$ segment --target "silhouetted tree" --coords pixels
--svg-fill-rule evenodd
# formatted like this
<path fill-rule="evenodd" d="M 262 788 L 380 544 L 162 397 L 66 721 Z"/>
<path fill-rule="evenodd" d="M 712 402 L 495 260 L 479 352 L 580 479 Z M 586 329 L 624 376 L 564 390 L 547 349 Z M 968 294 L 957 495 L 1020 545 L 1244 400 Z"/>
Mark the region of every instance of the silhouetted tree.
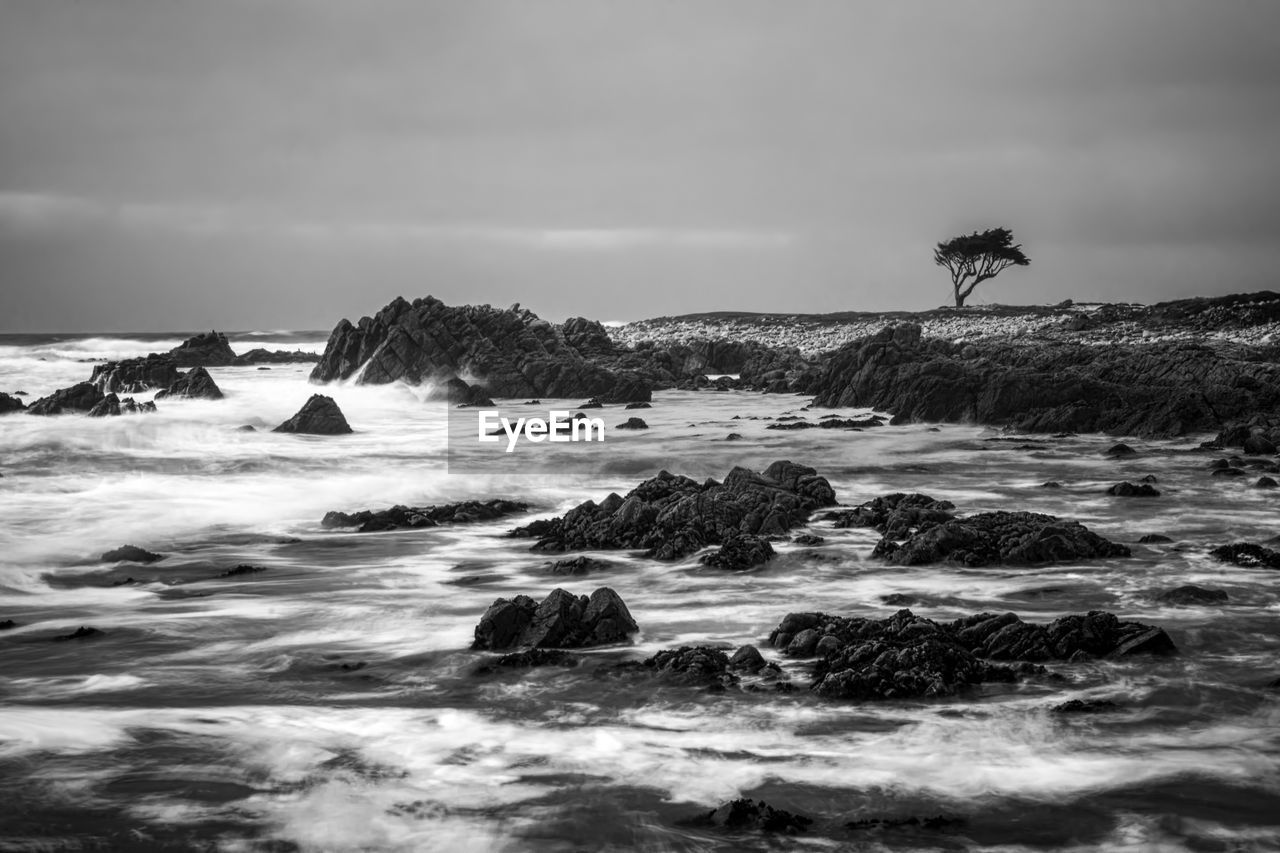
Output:
<path fill-rule="evenodd" d="M 963 307 L 965 300 L 978 284 L 994 277 L 1010 266 L 1027 266 L 1030 262 L 1023 252 L 1020 245 L 1013 245 L 1013 232 L 1004 228 L 996 228 L 938 243 L 934 255 L 937 265 L 947 268 L 952 278 L 956 307 Z"/>

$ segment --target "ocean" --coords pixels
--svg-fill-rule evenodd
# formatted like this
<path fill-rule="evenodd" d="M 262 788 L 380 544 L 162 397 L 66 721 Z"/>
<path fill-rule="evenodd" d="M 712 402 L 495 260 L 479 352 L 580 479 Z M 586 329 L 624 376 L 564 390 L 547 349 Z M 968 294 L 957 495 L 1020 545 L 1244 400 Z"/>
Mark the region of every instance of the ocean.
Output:
<path fill-rule="evenodd" d="M 156 413 L 111 418 L 0 416 L 0 619 L 17 623 L 0 637 L 0 850 L 438 851 L 1041 850 L 1280 850 L 1280 707 L 1270 682 L 1280 676 L 1280 619 L 1275 570 L 1224 565 L 1207 556 L 1211 546 L 1277 535 L 1276 494 L 1250 488 L 1251 478 L 1210 478 L 1198 436 L 1158 441 L 1125 439 L 1141 452 L 1118 460 L 1104 453 L 1118 438 L 1086 435 L 1020 441 L 983 426 L 917 424 L 861 430 L 767 431 L 768 418 L 800 413 L 808 397 L 737 392 L 656 392 L 651 410 L 601 409 L 609 426 L 640 413 L 649 430 L 609 433 L 605 450 L 572 467 L 527 446 L 505 471 L 449 464 L 447 411 L 423 387 L 309 384 L 310 364 L 209 368 L 224 400 L 161 399 Z M 771 562 L 741 574 L 621 552 L 588 552 L 608 566 L 585 577 L 559 577 L 509 529 L 630 488 L 663 469 L 700 479 L 784 459 L 816 467 L 848 506 L 891 492 L 922 492 L 954 502 L 959 513 L 1020 508 L 1076 520 L 1134 551 L 1131 557 L 1039 567 L 894 567 L 870 556 L 879 533 L 811 522 L 823 545 L 777 542 Z M 835 703 L 807 692 L 809 662 L 783 658 L 766 639 L 785 614 L 803 610 L 884 618 L 901 608 L 884 597 L 905 596 L 914 612 L 940 621 L 979 611 L 1015 612 L 1030 622 L 1098 609 L 1166 628 L 1180 655 L 1048 664 L 1062 678 L 989 685 L 957 699 Z M 581 665 L 476 674 L 490 654 L 469 650 L 474 625 L 494 598 L 542 597 L 558 586 L 583 595 L 605 585 L 621 595 L 642 630 L 633 644 L 586 651 Z M 93 362 L 169 350 L 186 336 L 174 335 L 0 335 L 0 390 L 35 398 L 88 378 Z M 634 677 L 613 665 L 681 645 L 752 645 L 783 666 L 794 692 L 710 691 Z M 496 498 L 530 502 L 530 515 L 423 530 L 363 533 L 322 528 L 324 513 Z M 742 796 L 814 818 L 807 832 L 787 838 L 701 826 L 693 818 Z M 348 436 L 298 436 L 270 432 L 318 391 L 333 396 L 356 432 Z M 231 334 L 232 347 L 322 351 L 323 331 Z M 1227 605 L 1168 606 L 1157 595 L 1185 583 L 1225 590 Z M 1155 475 L 1161 497 L 1128 500 L 1104 494 L 1109 484 Z M 165 555 L 153 564 L 103 563 L 100 554 L 128 543 Z M 1067 716 L 1049 710 L 1070 699 L 1113 700 L 1113 712 Z M 101 634 L 58 641 L 84 625 Z M 223 576 L 240 564 L 265 571 Z M 543 410 L 581 402 L 541 400 Z M 1156 532 L 1170 542 L 1138 544 Z"/>

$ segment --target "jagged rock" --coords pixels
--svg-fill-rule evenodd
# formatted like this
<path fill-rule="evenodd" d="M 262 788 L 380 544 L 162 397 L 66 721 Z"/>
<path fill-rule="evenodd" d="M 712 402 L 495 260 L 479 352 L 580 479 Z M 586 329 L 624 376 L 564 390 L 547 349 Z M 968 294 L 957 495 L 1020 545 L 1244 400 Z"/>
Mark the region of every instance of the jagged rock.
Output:
<path fill-rule="evenodd" d="M 643 661 L 642 666 L 661 674 L 669 681 L 681 684 L 725 687 L 737 683 L 738 678 L 729 671 L 729 659 L 723 650 L 706 646 L 684 646 L 677 649 L 666 649 Z"/>
<path fill-rule="evenodd" d="M 1120 435 L 1173 436 L 1219 429 L 1225 419 L 1280 408 L 1280 364 L 1257 355 L 1257 348 L 1215 347 L 1207 343 L 1151 342 L 1100 347 L 1068 340 L 991 339 L 977 343 L 923 338 L 920 325 L 900 324 L 846 345 L 832 354 L 811 386 L 816 405 L 833 408 L 861 406 L 895 413 L 894 422 L 973 422 L 1008 427 L 1019 432 L 1101 432 Z"/>
<path fill-rule="evenodd" d="M 732 534 L 748 534 L 762 536 L 779 535 L 806 522 L 812 510 L 834 504 L 835 496 L 828 482 L 811 468 L 780 460 L 759 474 L 737 466 L 721 483 L 711 480 L 702 483 L 664 471 L 639 485 L 624 497 L 612 494 L 599 504 L 589 500 L 559 518 L 537 521 L 511 532 L 513 536 L 537 539 L 534 549 L 548 551 L 620 549 L 644 549 L 650 557 L 675 560 L 711 545 L 723 544 Z"/>
<path fill-rule="evenodd" d="M 335 401 L 329 396 L 314 394 L 296 414 L 275 428 L 272 432 L 324 435 L 348 434 L 353 432 Z"/>
<path fill-rule="evenodd" d="M 1207 446 L 1216 448 L 1239 447 L 1246 453 L 1254 455 L 1272 455 L 1277 453 L 1277 445 L 1280 445 L 1280 416 L 1272 415 L 1255 415 L 1246 419 L 1232 422 L 1225 426 Z"/>
<path fill-rule="evenodd" d="M 735 441 L 742 440 L 743 436 L 737 433 L 729 433 L 724 440 L 727 441 Z"/>
<path fill-rule="evenodd" d="M 575 596 L 562 589 L 555 589 L 539 604 L 527 596 L 518 596 L 512 600 L 498 599 L 486 610 L 475 630 L 473 649 L 503 650 L 519 646 L 576 648 L 625 642 L 639 629 L 623 601 L 612 589 L 601 587 L 589 596 Z"/>
<path fill-rule="evenodd" d="M 647 424 L 643 419 L 636 417 L 631 417 L 624 422 L 616 426 L 615 429 L 626 430 L 641 430 L 649 428 Z"/>
<path fill-rule="evenodd" d="M 1112 485 L 1106 491 L 1106 493 L 1113 496 L 1126 497 L 1157 497 L 1161 495 L 1160 491 L 1156 489 L 1148 483 L 1134 484 L 1126 481 Z"/>
<path fill-rule="evenodd" d="M 826 541 L 824 537 L 813 534 L 806 533 L 793 537 L 792 542 L 795 544 L 805 546 L 815 546 L 822 545 Z"/>
<path fill-rule="evenodd" d="M 764 563 L 773 557 L 774 550 L 768 540 L 760 536 L 745 534 L 734 534 L 725 538 L 721 547 L 712 553 L 703 556 L 700 560 L 702 564 L 725 570 L 742 571 Z"/>
<path fill-rule="evenodd" d="M 1179 605 L 1194 605 L 1225 604 L 1229 600 L 1226 591 L 1204 588 L 1193 585 L 1183 585 L 1160 595 L 1158 600 L 1164 603 Z"/>
<path fill-rule="evenodd" d="M 234 357 L 231 363 L 235 366 L 250 366 L 264 364 L 314 363 L 320 360 L 320 354 L 301 351 L 302 350 L 288 351 L 280 350 L 270 351 L 263 348 L 255 348 L 243 354 Z"/>
<path fill-rule="evenodd" d="M 104 393 L 136 393 L 158 388 L 163 390 L 179 380 L 180 374 L 175 360 L 171 355 L 152 353 L 147 356 L 103 363 L 95 366 L 89 380 Z"/>
<path fill-rule="evenodd" d="M 1050 708 L 1050 713 L 1061 714 L 1091 714 L 1111 712 L 1121 707 L 1114 702 L 1107 700 L 1092 700 L 1073 699 Z"/>
<path fill-rule="evenodd" d="M 569 652 L 557 649 L 533 648 L 503 655 L 493 658 L 477 666 L 473 673 L 475 675 L 486 675 L 503 670 L 536 668 L 553 666 L 560 667 L 576 667 L 579 663 L 579 657 Z"/>
<path fill-rule="evenodd" d="M 46 397 L 38 399 L 27 408 L 28 414 L 41 415 L 57 415 L 73 411 L 88 412 L 103 399 L 103 394 L 96 386 L 88 382 L 82 382 L 73 386 L 58 390 Z"/>
<path fill-rule="evenodd" d="M 852 509 L 831 511 L 821 516 L 825 520 L 832 520 L 836 528 L 872 527 L 891 539 L 902 539 L 920 527 L 949 521 L 956 517 L 952 512 L 954 504 L 919 493 L 892 493 L 864 503 Z"/>
<path fill-rule="evenodd" d="M 448 504 L 417 507 L 398 505 L 379 511 L 364 510 L 353 513 L 330 511 L 322 519 L 321 526 L 325 528 L 348 527 L 357 527 L 359 532 L 372 532 L 407 528 L 412 529 L 434 527 L 443 524 L 453 524 L 489 520 L 512 514 L 527 512 L 529 504 L 522 502 L 499 499 L 486 501 L 466 501 Z"/>
<path fill-rule="evenodd" d="M 178 397 L 208 399 L 223 399 L 223 394 L 212 378 L 204 367 L 196 367 L 181 376 L 166 389 L 156 393 L 155 398 L 160 399 L 167 397 Z"/>
<path fill-rule="evenodd" d="M 794 835 L 805 832 L 814 822 L 811 818 L 772 807 L 764 801 L 757 802 L 750 799 L 736 799 L 689 821 L 690 825 L 720 828 L 734 832 L 753 831 L 775 834 Z"/>
<path fill-rule="evenodd" d="M 90 409 L 88 413 L 89 417 L 119 416 L 121 412 L 120 400 L 115 393 L 109 393 Z"/>
<path fill-rule="evenodd" d="M 150 552 L 132 545 L 126 545 L 104 553 L 100 556 L 103 562 L 117 562 L 122 561 L 140 563 L 150 563 L 164 559 L 163 555 Z"/>
<path fill-rule="evenodd" d="M 19 399 L 6 393 L 0 392 L 0 415 L 26 410 L 25 404 Z"/>
<path fill-rule="evenodd" d="M 9 630 L 18 627 L 18 623 L 11 619 L 7 619 L 5 620 L 0 620 L 0 631 Z"/>
<path fill-rule="evenodd" d="M 360 371 L 359 383 L 383 384 L 399 380 L 419 383 L 462 375 L 478 377 L 490 395 L 514 398 L 599 396 L 612 402 L 649 401 L 652 392 L 639 374 L 610 371 L 594 361 L 605 341 L 588 321 L 570 323 L 567 332 L 516 306 L 506 311 L 485 306 L 450 307 L 431 297 L 408 302 L 398 297 L 371 318 L 362 318 L 357 326 L 344 319 L 335 328 L 310 378 L 324 382 L 348 378 Z M 584 353 L 575 344 L 588 347 Z"/>
<path fill-rule="evenodd" d="M 54 637 L 53 641 L 77 641 L 89 639 L 102 636 L 105 633 L 99 629 L 89 626 L 81 626 L 71 633 Z"/>
<path fill-rule="evenodd" d="M 900 544 L 888 535 L 878 543 L 873 553 L 897 565 L 920 565 L 945 561 L 973 567 L 999 563 L 1023 565 L 1129 556 L 1129 549 L 1093 533 L 1080 523 L 1037 513 L 997 511 L 977 514 L 948 521 L 922 525 Z"/>
<path fill-rule="evenodd" d="M 1248 568 L 1262 567 L 1275 569 L 1280 567 L 1280 551 L 1276 551 L 1254 543 L 1240 542 L 1216 547 L 1208 553 L 1217 560 Z"/>
<path fill-rule="evenodd" d="M 455 377 L 448 380 L 444 386 L 447 400 L 452 405 L 462 407 L 476 407 L 489 408 L 495 405 L 493 401 L 485 392 L 483 388 L 470 385 L 462 379 Z"/>
<path fill-rule="evenodd" d="M 1029 662 L 1088 659 L 1093 657 L 1176 653 L 1173 643 L 1161 629 L 1135 622 L 1121 622 L 1112 614 L 1099 611 L 1062 617 L 1046 625 L 1025 623 L 1014 614 L 979 613 L 941 624 L 903 610 L 883 620 L 831 616 L 820 613 L 790 613 L 770 635 L 770 643 L 790 656 L 821 655 L 813 670 L 811 690 L 826 697 L 860 699 L 950 696 L 983 682 L 1015 680 L 1020 674 L 1043 674 L 1043 669 Z M 993 664 L 988 661 L 1023 661 L 1016 667 Z"/>
<path fill-rule="evenodd" d="M 224 334 L 213 331 L 191 337 L 169 352 L 177 367 L 199 367 L 232 365 L 236 357 Z"/>

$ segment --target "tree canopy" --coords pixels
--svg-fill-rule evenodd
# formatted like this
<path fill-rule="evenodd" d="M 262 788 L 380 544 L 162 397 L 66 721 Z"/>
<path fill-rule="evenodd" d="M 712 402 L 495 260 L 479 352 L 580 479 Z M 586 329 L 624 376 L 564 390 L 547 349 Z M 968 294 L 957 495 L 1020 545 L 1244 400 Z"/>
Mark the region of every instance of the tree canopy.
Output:
<path fill-rule="evenodd" d="M 1030 262 L 1020 245 L 1014 245 L 1012 231 L 1004 228 L 993 228 L 985 231 L 959 236 L 937 244 L 934 254 L 936 264 L 948 269 L 951 275 L 956 307 L 963 307 L 965 300 L 981 282 L 991 279 L 1010 266 L 1027 266 Z"/>

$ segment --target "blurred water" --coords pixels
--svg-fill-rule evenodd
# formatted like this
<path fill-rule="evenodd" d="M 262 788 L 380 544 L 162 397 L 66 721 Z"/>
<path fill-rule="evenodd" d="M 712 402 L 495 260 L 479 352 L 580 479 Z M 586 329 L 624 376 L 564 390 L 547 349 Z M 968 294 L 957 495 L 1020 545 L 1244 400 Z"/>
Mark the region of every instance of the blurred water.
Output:
<path fill-rule="evenodd" d="M 754 796 L 819 819 L 790 849 L 1275 850 L 1280 810 L 1278 719 L 1274 690 L 1280 639 L 1274 572 L 1220 565 L 1204 554 L 1211 545 L 1275 535 L 1276 496 L 1209 475 L 1194 440 L 1132 443 L 1142 454 L 1116 462 L 1102 453 L 1115 439 L 1091 435 L 1023 445 L 976 426 L 886 427 L 864 431 L 767 431 L 764 417 L 798 412 L 805 398 L 734 393 L 660 392 L 649 411 L 601 410 L 610 426 L 639 413 L 650 430 L 609 433 L 606 452 L 572 464 L 527 449 L 506 473 L 446 467 L 446 410 L 413 387 L 328 386 L 356 433 L 320 439 L 270 433 L 314 392 L 307 365 L 209 369 L 227 397 L 219 401 L 161 400 L 159 413 L 110 419 L 0 417 L 0 618 L 19 623 L 0 638 L 0 849 L 443 850 L 765 850 L 778 842 L 684 825 L 684 820 L 736 796 Z M 324 512 L 507 496 L 534 504 L 534 518 L 627 489 L 663 468 L 700 478 L 784 458 L 817 466 L 848 505 L 891 491 L 924 491 L 969 511 L 1023 508 L 1074 518 L 1135 550 L 1133 558 L 1035 569 L 897 568 L 869 559 L 875 532 L 811 526 L 828 541 L 815 549 L 783 543 L 768 566 L 742 575 L 714 572 L 691 557 L 671 565 L 624 553 L 594 553 L 611 566 L 591 578 L 552 578 L 526 541 L 503 537 L 519 520 L 363 535 L 320 528 Z M 1066 682 L 998 685 L 965 699 L 929 703 L 831 704 L 796 693 L 706 693 L 609 674 L 608 665 L 682 643 L 758 644 L 789 610 L 887 616 L 886 594 L 916 596 L 916 611 L 940 620 L 979 610 L 1013 610 L 1036 621 L 1099 607 L 1166 627 L 1184 653 L 1176 659 L 1057 665 Z M 558 584 L 582 594 L 606 584 L 621 593 L 643 629 L 633 648 L 596 650 L 582 667 L 476 677 L 471 628 L 496 596 L 544 595 Z M 88 358 L 129 357 L 177 345 L 179 337 L 0 340 L 0 390 L 27 390 L 29 400 L 89 376 Z M 843 826 L 862 817 L 963 816 L 955 832 L 902 828 L 870 833 Z M 1154 596 L 1186 582 L 1227 590 L 1227 607 L 1168 608 Z M 1079 718 L 1051 717 L 1047 707 L 1073 697 L 1110 698 L 1124 706 L 1116 714 Z M 1124 501 L 1102 494 L 1107 484 L 1153 473 L 1163 497 Z M 277 333 L 233 339 L 234 346 L 321 350 L 324 340 Z M 101 552 L 128 542 L 168 555 L 153 565 L 99 563 Z M 84 624 L 105 632 L 86 641 L 53 641 Z M 220 577 L 239 563 L 265 567 L 260 574 Z M 801 664 L 782 661 L 801 689 L 808 680 Z M 1135 544 L 1155 531 L 1175 540 L 1163 546 Z"/>

